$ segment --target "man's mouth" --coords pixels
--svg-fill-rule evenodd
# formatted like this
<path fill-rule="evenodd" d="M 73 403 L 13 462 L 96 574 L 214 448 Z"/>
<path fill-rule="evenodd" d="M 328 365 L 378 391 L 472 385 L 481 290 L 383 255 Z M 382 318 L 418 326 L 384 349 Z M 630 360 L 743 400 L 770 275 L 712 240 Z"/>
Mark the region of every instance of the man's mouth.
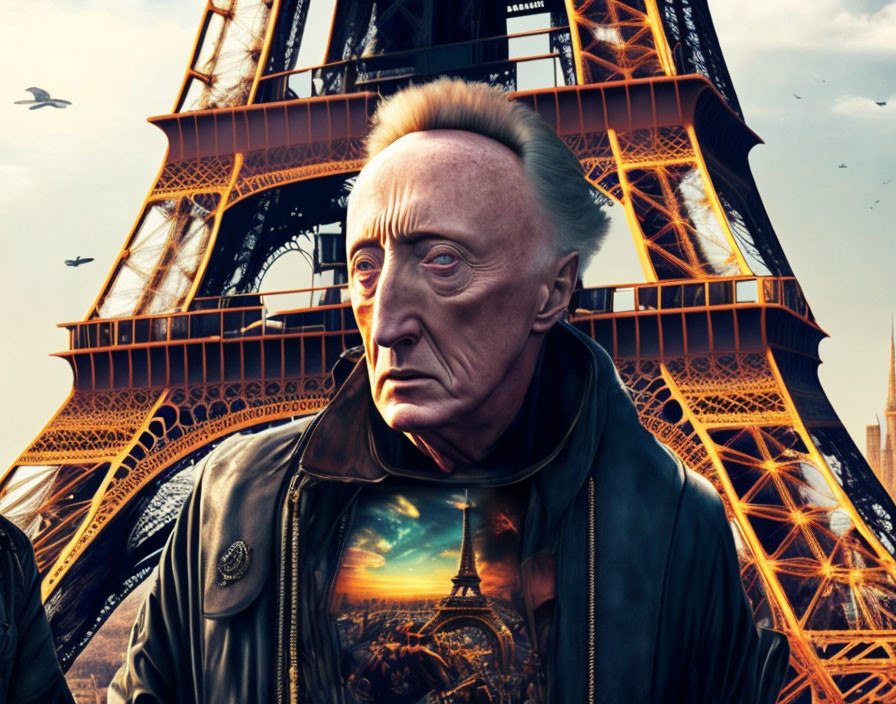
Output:
<path fill-rule="evenodd" d="M 431 378 L 431 375 L 426 373 L 414 370 L 390 370 L 381 377 L 382 382 L 389 380 L 397 381 L 427 378 Z"/>

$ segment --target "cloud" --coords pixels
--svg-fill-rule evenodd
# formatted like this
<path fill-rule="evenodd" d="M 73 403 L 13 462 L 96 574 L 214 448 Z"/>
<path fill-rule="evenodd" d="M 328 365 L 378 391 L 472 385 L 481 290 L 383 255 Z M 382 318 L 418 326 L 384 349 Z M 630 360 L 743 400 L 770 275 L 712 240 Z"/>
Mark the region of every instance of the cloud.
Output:
<path fill-rule="evenodd" d="M 376 531 L 369 527 L 365 526 L 355 532 L 352 541 L 352 547 L 366 551 L 382 555 L 388 552 L 392 549 L 392 544 Z"/>
<path fill-rule="evenodd" d="M 396 495 L 394 501 L 386 506 L 388 509 L 400 515 L 416 519 L 420 518 L 420 512 L 414 504 L 402 495 Z"/>
<path fill-rule="evenodd" d="M 887 104 L 883 106 L 877 105 L 875 99 L 860 96 L 844 95 L 836 99 L 831 111 L 838 115 L 863 120 L 873 121 L 896 126 L 896 95 L 885 98 Z"/>
<path fill-rule="evenodd" d="M 386 559 L 382 554 L 356 547 L 348 547 L 344 553 L 341 565 L 341 570 L 357 570 L 376 569 L 382 567 L 386 564 Z"/>
<path fill-rule="evenodd" d="M 725 37 L 725 47 L 736 45 L 753 48 L 786 49 L 812 49 L 832 53 L 845 53 L 891 55 L 896 54 L 896 2 L 891 2 L 874 11 L 864 12 L 849 8 L 844 0 L 814 0 L 808 3 L 791 3 L 783 6 L 778 0 L 754 0 L 749 3 L 730 0 L 712 4 L 712 15 L 719 25 L 735 26 L 739 30 Z"/>
<path fill-rule="evenodd" d="M 835 32 L 843 42 L 846 49 L 859 52 L 896 54 L 896 3 L 890 3 L 876 12 L 855 14 L 847 12 L 841 12 L 832 20 L 832 26 Z"/>
<path fill-rule="evenodd" d="M 477 566 L 481 580 L 481 591 L 485 594 L 511 600 L 514 592 L 519 591 L 519 572 L 518 567 L 513 561 L 497 561 L 493 562 L 483 561 Z"/>

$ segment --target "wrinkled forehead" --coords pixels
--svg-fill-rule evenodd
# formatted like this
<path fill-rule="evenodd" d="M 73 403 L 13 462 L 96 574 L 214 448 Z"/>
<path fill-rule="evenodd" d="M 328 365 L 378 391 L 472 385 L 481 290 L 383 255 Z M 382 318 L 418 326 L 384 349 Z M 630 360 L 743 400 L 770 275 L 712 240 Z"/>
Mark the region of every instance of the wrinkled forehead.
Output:
<path fill-rule="evenodd" d="M 405 211 L 409 209 L 436 211 L 459 218 L 499 217 L 505 212 L 519 218 L 520 208 L 534 199 L 519 157 L 505 145 L 479 134 L 458 130 L 432 130 L 405 135 L 371 159 L 359 175 L 348 202 L 347 227 L 349 237 L 361 236 L 369 223 L 381 216 L 384 208 Z"/>
<path fill-rule="evenodd" d="M 509 172 L 523 177 L 522 161 L 510 148 L 495 140 L 477 133 L 463 130 L 427 130 L 406 134 L 370 159 L 360 173 L 358 179 L 358 185 L 374 183 L 384 175 L 395 177 L 407 172 L 410 166 L 419 177 L 444 177 L 453 173 L 462 172 L 467 176 L 495 176 Z"/>

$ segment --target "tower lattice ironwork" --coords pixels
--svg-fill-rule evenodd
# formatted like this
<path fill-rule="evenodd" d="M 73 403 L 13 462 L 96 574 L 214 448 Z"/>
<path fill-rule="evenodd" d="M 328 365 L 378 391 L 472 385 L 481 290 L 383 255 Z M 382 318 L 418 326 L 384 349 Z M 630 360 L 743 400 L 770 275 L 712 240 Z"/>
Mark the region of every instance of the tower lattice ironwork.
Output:
<path fill-rule="evenodd" d="M 71 365 L 75 380 L 70 397 L 1 479 L 0 508 L 30 532 L 42 572 L 44 596 L 62 662 L 67 668 L 121 600 L 150 570 L 192 483 L 194 463 L 228 434 L 257 430 L 324 407 L 331 389 L 328 372 L 341 352 L 360 341 L 340 286 L 345 281 L 344 226 L 346 183 L 362 165 L 362 140 L 377 100 L 412 81 L 448 74 L 497 84 L 538 112 L 577 155 L 601 199 L 625 213 L 646 282 L 580 290 L 571 321 L 609 349 L 648 429 L 715 485 L 725 501 L 757 621 L 787 633 L 793 655 L 781 702 L 896 702 L 896 507 L 842 426 L 817 380 L 818 344 L 825 334 L 811 312 L 761 202 L 746 156 L 759 139 L 745 124 L 704 0 L 312 0 L 333 6 L 324 63 L 297 68 L 310 0 L 208 0 L 173 113 L 150 120 L 169 138 L 164 163 L 98 297 L 83 320 L 67 324 L 71 347 L 58 355 Z M 313 306 L 278 306 L 277 296 L 261 293 L 265 272 L 285 251 L 305 250 L 325 287 L 306 293 Z"/>

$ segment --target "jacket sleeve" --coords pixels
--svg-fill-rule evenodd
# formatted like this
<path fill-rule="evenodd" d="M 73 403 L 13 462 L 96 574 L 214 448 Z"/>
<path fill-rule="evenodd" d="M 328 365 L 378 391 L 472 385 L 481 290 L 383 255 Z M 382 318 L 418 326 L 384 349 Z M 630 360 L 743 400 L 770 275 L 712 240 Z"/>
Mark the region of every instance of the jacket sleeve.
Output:
<path fill-rule="evenodd" d="M 775 704 L 788 666 L 789 646 L 784 634 L 756 626 L 750 601 L 743 587 L 737 553 L 722 501 L 712 485 L 702 477 L 688 471 L 673 543 L 673 562 L 680 571 L 676 583 L 687 587 L 667 601 L 667 606 L 679 603 L 679 633 L 682 637 L 681 653 L 688 659 L 680 665 L 684 673 L 681 680 L 683 694 L 679 700 L 689 704 L 725 702 L 729 704 Z"/>
<path fill-rule="evenodd" d="M 19 704 L 42 704 L 75 703 L 59 666 L 52 635 L 40 597 L 40 579 L 30 542 L 21 533 L 21 540 L 16 540 L 16 557 L 21 570 L 23 591 L 21 603 L 16 606 L 14 616 L 18 630 L 17 647 L 7 694 L 7 701 Z"/>
<path fill-rule="evenodd" d="M 195 601 L 198 593 L 196 559 L 198 536 L 198 492 L 201 484 L 197 483 L 181 513 L 163 550 L 153 586 L 143 602 L 131 631 L 124 663 L 116 674 L 108 689 L 108 704 L 130 703 L 147 704 L 201 701 L 190 639 L 198 634 L 200 606 Z"/>

